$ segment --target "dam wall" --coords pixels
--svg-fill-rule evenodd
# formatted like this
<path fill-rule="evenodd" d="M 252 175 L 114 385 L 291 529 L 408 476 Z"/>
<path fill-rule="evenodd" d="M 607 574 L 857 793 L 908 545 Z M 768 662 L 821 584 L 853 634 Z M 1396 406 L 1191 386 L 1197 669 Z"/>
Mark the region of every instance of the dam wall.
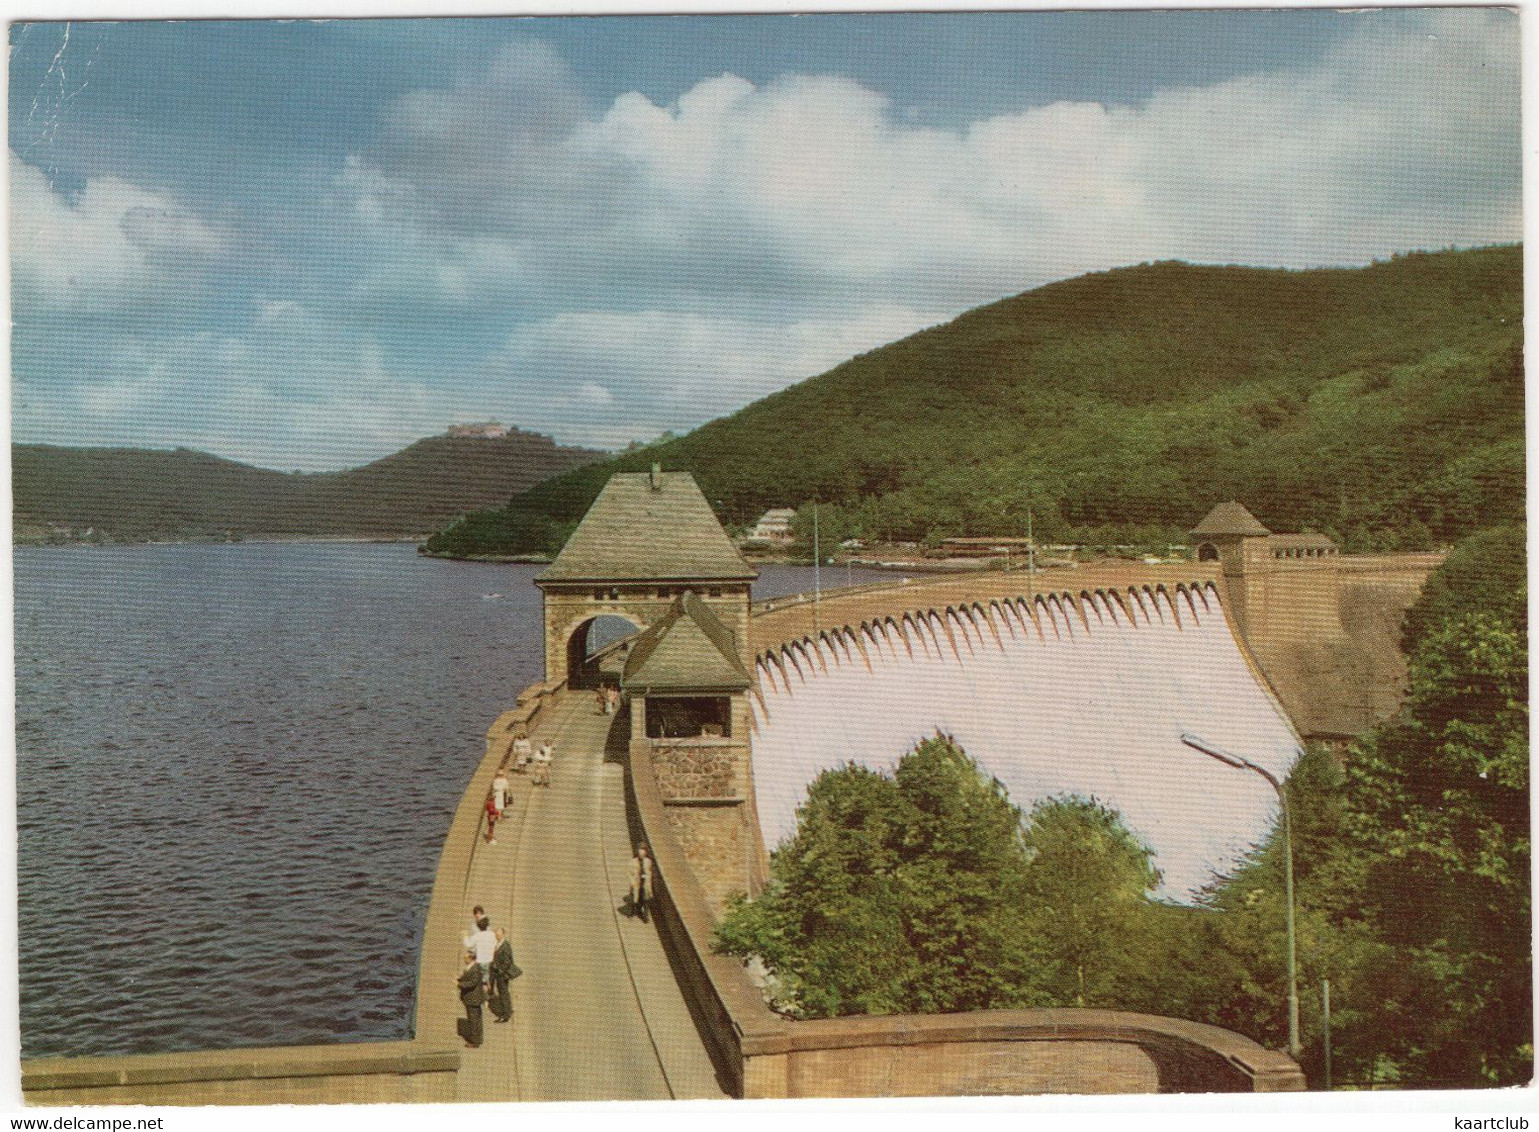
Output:
<path fill-rule="evenodd" d="M 1237 619 L 1245 642 L 1299 731 L 1306 737 L 1338 740 L 1362 734 L 1396 712 L 1405 691 L 1406 665 L 1398 643 L 1404 612 L 1415 602 L 1430 575 L 1445 558 L 1443 552 L 1270 561 L 1265 569 L 1221 579 L 1229 608 L 1244 611 Z"/>
<path fill-rule="evenodd" d="M 1192 732 L 1285 778 L 1300 746 L 1285 714 L 1234 639 L 1212 581 L 998 599 L 888 616 L 779 645 L 758 655 L 753 747 L 758 812 L 766 845 L 775 846 L 795 831 L 796 809 L 815 776 L 852 760 L 875 769 L 892 769 L 902 755 L 936 731 L 952 736 L 986 772 L 1002 781 L 1018 805 L 1065 793 L 1092 796 L 1119 810 L 1129 829 L 1155 851 L 1164 897 L 1188 898 L 1264 838 L 1276 813 L 1276 795 L 1262 777 L 1223 765 L 1183 744 L 1181 735 Z"/>

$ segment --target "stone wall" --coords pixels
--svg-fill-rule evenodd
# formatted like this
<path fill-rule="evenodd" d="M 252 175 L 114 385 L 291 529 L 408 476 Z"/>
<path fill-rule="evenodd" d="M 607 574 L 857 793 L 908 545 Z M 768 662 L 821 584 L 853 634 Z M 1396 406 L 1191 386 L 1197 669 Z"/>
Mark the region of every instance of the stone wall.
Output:
<path fill-rule="evenodd" d="M 748 754 L 747 743 L 734 739 L 695 738 L 697 739 L 651 740 L 652 759 L 664 801 L 739 801 L 746 795 L 745 773 Z"/>
<path fill-rule="evenodd" d="M 743 643 L 748 640 L 749 596 L 746 584 L 716 584 L 721 596 L 709 597 L 712 587 L 709 583 L 586 584 L 550 583 L 543 586 L 545 677 L 553 685 L 567 681 L 567 648 L 573 634 L 589 621 L 602 616 L 618 616 L 644 629 L 668 611 L 676 597 L 686 588 L 691 589 L 734 636 L 745 659 L 750 655 Z"/>
<path fill-rule="evenodd" d="M 1399 646 L 1400 626 L 1405 610 L 1415 601 L 1431 572 L 1442 562 L 1442 554 L 1408 554 L 1272 561 L 1239 577 L 1223 577 L 1225 605 L 1241 638 L 1299 732 L 1306 737 L 1332 738 L 1359 735 L 1394 713 L 1403 695 L 1406 668 Z"/>
<path fill-rule="evenodd" d="M 453 1102 L 460 1055 L 458 1049 L 416 1042 L 389 1042 L 103 1057 L 36 1059 L 22 1063 L 23 1096 L 29 1105 L 238 1105 Z"/>

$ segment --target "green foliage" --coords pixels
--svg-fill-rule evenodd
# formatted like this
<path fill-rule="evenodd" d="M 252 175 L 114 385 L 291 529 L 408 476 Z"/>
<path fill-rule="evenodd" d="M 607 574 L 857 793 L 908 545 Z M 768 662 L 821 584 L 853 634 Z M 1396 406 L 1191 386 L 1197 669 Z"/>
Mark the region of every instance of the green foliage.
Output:
<path fill-rule="evenodd" d="M 859 357 L 688 434 L 551 481 L 512 499 L 508 511 L 553 523 L 511 522 L 475 546 L 496 551 L 555 551 L 536 534 L 577 520 L 612 472 L 645 470 L 652 460 L 693 473 L 725 523 L 747 523 L 769 507 L 821 503 L 849 536 L 918 541 L 928 536 L 1024 534 L 1029 511 L 1043 540 L 1156 546 L 1175 541 L 1215 502 L 1238 498 L 1274 530 L 1315 530 L 1334 535 L 1351 551 L 1429 548 L 1497 523 L 1523 520 L 1522 249 L 1502 248 L 1408 256 L 1359 270 L 1283 271 L 1161 263 L 1085 276 L 1012 297 Z"/>
<path fill-rule="evenodd" d="M 850 765 L 817 778 L 800 813 L 797 834 L 773 854 L 771 883 L 756 901 L 735 901 L 717 930 L 717 947 L 732 954 L 759 956 L 775 977 L 779 1006 L 807 1017 L 855 1013 L 938 1012 L 1018 1006 L 1111 1005 L 1136 994 L 1148 942 L 1171 927 L 1147 897 L 1159 880 L 1148 850 L 1127 832 L 1117 814 L 1092 799 L 1061 797 L 1040 802 L 1025 821 L 998 780 L 987 778 L 951 740 L 938 736 L 905 755 L 891 776 Z"/>
<path fill-rule="evenodd" d="M 1142 963 L 1141 945 L 1150 925 L 1148 895 L 1160 880 L 1149 850 L 1126 830 L 1116 812 L 1091 799 L 1071 796 L 1040 801 L 1032 808 L 1024 840 L 1032 859 L 1027 888 L 1032 907 L 1032 928 L 1053 966 L 1048 992 L 1056 1005 L 1107 1005 L 1117 1001 L 1131 971 Z"/>
<path fill-rule="evenodd" d="M 1402 645 L 1409 654 L 1415 652 L 1430 632 L 1452 619 L 1469 614 L 1486 613 L 1506 622 L 1521 632 L 1527 627 L 1527 601 L 1526 526 L 1507 525 L 1477 533 L 1455 547 L 1439 569 L 1433 574 L 1405 617 Z"/>
<path fill-rule="evenodd" d="M 1369 861 L 1360 893 L 1361 911 L 1402 960 L 1398 980 L 1403 1000 L 1420 1004 L 1384 1035 L 1383 1048 L 1420 1078 L 1469 1083 L 1512 1084 L 1527 1080 L 1533 1066 L 1527 663 L 1525 637 L 1508 621 L 1480 613 L 1450 618 L 1425 633 L 1411 662 L 1411 685 L 1404 713 L 1355 747 L 1349 763 L 1353 842 Z"/>
<path fill-rule="evenodd" d="M 773 854 L 771 883 L 756 901 L 734 903 L 718 929 L 718 947 L 732 954 L 758 954 L 776 977 L 781 1007 L 809 1017 L 859 1013 L 939 1012 L 1042 1004 L 1035 977 L 1040 966 L 1026 929 L 1027 855 L 1019 831 L 1020 815 L 997 780 L 987 779 L 951 740 L 937 736 L 906 755 L 892 776 L 851 765 L 822 774 L 809 789 L 795 836 Z"/>

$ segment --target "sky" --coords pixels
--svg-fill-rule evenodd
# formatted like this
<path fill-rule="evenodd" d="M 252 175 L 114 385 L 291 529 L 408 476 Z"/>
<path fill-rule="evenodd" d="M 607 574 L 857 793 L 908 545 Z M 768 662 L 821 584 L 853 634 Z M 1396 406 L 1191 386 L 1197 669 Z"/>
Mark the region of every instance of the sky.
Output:
<path fill-rule="evenodd" d="M 1064 277 L 1157 259 L 1288 267 L 1362 264 L 1403 251 L 1518 241 L 1522 234 L 1518 16 L 1508 9 L 1436 9 L 519 18 L 12 24 L 10 82 L 13 440 L 28 443 L 194 448 L 264 467 L 317 471 L 362 465 L 454 424 L 492 419 L 606 450 L 692 428 L 861 353 L 985 303 Z"/>

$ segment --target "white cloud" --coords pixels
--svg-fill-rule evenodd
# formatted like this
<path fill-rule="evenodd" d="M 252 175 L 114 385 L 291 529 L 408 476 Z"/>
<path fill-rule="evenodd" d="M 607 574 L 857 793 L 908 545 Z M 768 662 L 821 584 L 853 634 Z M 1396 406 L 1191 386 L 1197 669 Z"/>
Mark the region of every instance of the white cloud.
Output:
<path fill-rule="evenodd" d="M 11 244 L 13 278 L 20 286 L 33 288 L 47 300 L 66 303 L 108 301 L 168 284 L 229 253 L 232 243 L 232 233 L 191 213 L 166 196 L 111 176 L 90 179 L 73 202 L 54 190 L 41 171 L 10 154 Z"/>
<path fill-rule="evenodd" d="M 669 302 L 742 295 L 811 312 L 832 300 L 850 311 L 877 294 L 884 300 L 957 310 L 1055 278 L 1155 257 L 1287 265 L 1356 262 L 1415 247 L 1519 238 L 1517 24 L 1510 13 L 1466 10 L 1364 17 L 1364 31 L 1312 66 L 1160 93 L 1139 107 L 1060 102 L 945 130 L 908 126 L 885 97 L 839 76 L 786 76 L 759 87 L 731 74 L 705 79 L 668 107 L 631 92 L 594 114 L 572 93 L 570 75 L 542 49 L 506 56 L 481 82 L 401 100 L 385 144 L 361 160 L 414 192 L 416 218 L 440 217 L 457 239 L 498 233 L 504 256 L 480 260 L 482 285 L 494 285 L 500 265 L 510 286 L 566 294 L 571 307 L 603 305 L 604 290 Z"/>
<path fill-rule="evenodd" d="M 203 332 L 152 338 L 134 336 L 117 339 L 88 381 L 68 384 L 18 383 L 13 395 L 17 440 L 47 439 L 78 445 L 188 446 L 261 466 L 313 470 L 361 465 L 444 428 L 450 412 L 443 398 L 422 384 L 393 373 L 373 343 L 341 333 L 295 302 L 285 300 L 262 304 L 250 326 L 240 333 Z"/>
<path fill-rule="evenodd" d="M 558 434 L 572 442 L 612 448 L 653 437 L 666 429 L 680 431 L 737 408 L 867 350 L 932 324 L 937 315 L 904 308 L 872 307 L 857 318 L 763 322 L 669 311 L 564 313 L 520 326 L 491 370 L 491 379 L 520 390 L 516 402 L 501 408 L 511 418 Z"/>

